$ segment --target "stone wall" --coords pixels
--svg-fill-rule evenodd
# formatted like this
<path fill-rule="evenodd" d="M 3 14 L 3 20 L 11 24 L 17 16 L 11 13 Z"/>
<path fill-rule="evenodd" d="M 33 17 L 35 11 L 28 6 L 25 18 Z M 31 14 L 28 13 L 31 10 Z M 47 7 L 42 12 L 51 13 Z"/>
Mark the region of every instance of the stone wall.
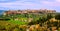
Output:
<path fill-rule="evenodd" d="M 31 13 L 55 13 L 57 11 L 53 10 L 49 10 L 45 9 L 44 10 L 42 9 L 38 10 L 9 10 L 4 13 L 4 15 L 7 14 L 20 14 Z"/>

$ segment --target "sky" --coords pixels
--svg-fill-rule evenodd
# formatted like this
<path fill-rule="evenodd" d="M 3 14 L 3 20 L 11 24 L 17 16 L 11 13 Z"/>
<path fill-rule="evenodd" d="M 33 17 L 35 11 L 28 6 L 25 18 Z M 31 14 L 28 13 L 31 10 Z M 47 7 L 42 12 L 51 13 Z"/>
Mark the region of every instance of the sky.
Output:
<path fill-rule="evenodd" d="M 60 11 L 60 0 L 0 0 L 0 10 L 14 10 L 27 9 L 45 9 L 56 10 L 58 12 L 60 12 L 59 9 Z"/>

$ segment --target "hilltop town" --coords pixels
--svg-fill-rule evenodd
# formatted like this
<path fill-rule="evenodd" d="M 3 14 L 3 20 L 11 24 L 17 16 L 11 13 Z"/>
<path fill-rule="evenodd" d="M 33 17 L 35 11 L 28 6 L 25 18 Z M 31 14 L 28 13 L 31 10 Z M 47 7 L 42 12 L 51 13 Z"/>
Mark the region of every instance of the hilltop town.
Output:
<path fill-rule="evenodd" d="M 9 10 L 5 12 L 4 11 L 4 15 L 16 14 L 22 14 L 31 13 L 35 13 L 33 14 L 38 13 L 44 14 L 49 13 L 55 13 L 57 11 L 55 10 L 49 10 L 45 9 L 42 9 L 38 10 Z"/>

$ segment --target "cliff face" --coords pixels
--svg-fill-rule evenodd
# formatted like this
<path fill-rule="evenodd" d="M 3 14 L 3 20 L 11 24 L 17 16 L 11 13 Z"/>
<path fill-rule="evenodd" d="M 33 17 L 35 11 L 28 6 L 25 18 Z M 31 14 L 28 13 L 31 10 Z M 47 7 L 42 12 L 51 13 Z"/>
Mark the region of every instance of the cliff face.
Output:
<path fill-rule="evenodd" d="M 57 11 L 53 10 L 48 10 L 44 9 L 46 10 L 10 10 L 5 12 L 4 14 L 8 14 L 6 15 L 13 14 L 20 14 L 31 13 L 55 13 Z"/>

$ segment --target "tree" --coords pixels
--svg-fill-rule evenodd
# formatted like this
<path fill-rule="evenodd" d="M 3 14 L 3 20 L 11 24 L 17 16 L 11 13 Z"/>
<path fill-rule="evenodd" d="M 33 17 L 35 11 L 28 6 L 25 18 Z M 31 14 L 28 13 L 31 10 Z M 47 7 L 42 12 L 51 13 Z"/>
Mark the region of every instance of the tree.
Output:
<path fill-rule="evenodd" d="M 47 20 L 51 19 L 52 17 L 53 19 L 53 15 L 50 13 L 48 14 L 47 15 Z"/>
<path fill-rule="evenodd" d="M 56 13 L 55 19 L 60 20 L 60 13 L 58 13 L 57 15 Z"/>

